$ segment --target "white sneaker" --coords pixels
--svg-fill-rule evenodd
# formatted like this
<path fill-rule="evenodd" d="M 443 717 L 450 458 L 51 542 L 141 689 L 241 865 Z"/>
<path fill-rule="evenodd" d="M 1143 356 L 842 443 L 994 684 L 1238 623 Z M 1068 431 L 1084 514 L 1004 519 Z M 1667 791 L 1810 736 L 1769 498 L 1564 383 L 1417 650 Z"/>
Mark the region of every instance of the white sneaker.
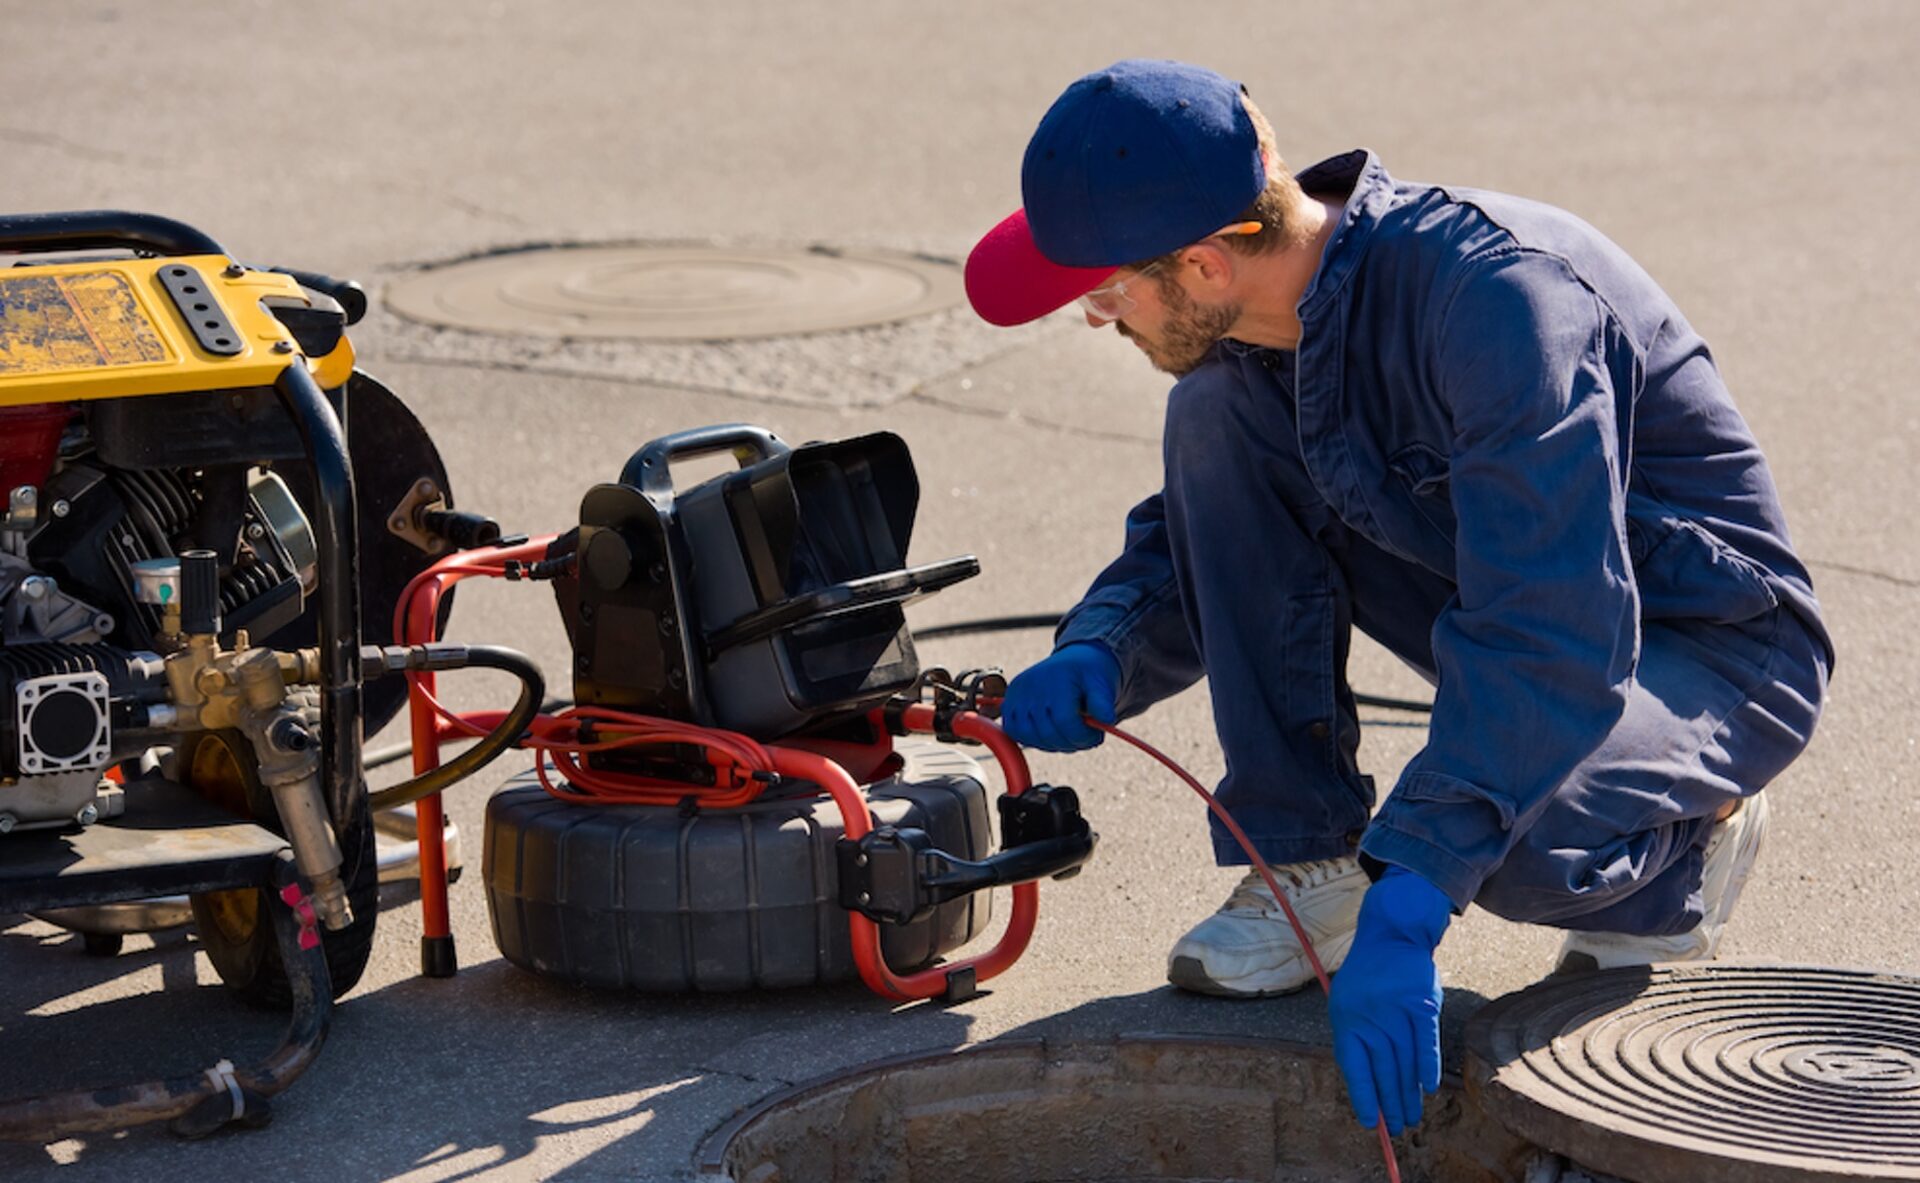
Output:
<path fill-rule="evenodd" d="M 1245 875 L 1221 908 L 1182 937 L 1169 953 L 1168 978 L 1173 985 L 1195 992 L 1229 997 L 1252 998 L 1290 993 L 1314 981 L 1313 971 L 1288 920 L 1258 870 Z M 1331 974 L 1345 958 L 1353 940 L 1362 899 L 1370 883 L 1356 857 L 1347 857 L 1270 867 L 1307 932 L 1325 969 Z"/>
<path fill-rule="evenodd" d="M 1746 798 L 1731 816 L 1715 824 L 1705 850 L 1702 890 L 1704 913 L 1701 922 L 1688 932 L 1666 936 L 1642 936 L 1595 932 L 1569 932 L 1562 946 L 1554 971 L 1561 974 L 1671 961 L 1711 960 L 1716 956 L 1728 920 L 1749 876 L 1767 827 L 1770 808 L 1765 792 Z"/>

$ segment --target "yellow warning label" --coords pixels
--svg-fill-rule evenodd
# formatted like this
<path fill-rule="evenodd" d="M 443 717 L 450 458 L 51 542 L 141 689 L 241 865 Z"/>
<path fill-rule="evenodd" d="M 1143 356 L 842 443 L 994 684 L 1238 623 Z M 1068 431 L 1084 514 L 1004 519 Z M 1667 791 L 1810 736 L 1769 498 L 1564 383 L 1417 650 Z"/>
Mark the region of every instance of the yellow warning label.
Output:
<path fill-rule="evenodd" d="M 141 308 L 126 277 L 110 270 L 46 276 L 0 277 L 0 376 L 80 371 L 169 360 L 168 350 Z"/>

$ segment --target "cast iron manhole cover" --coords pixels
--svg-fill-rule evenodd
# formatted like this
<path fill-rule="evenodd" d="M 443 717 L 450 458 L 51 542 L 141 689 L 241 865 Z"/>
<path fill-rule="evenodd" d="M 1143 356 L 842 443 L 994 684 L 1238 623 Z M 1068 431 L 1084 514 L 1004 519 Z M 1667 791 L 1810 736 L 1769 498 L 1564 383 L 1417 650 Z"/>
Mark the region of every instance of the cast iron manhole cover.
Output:
<path fill-rule="evenodd" d="M 491 255 L 419 271 L 391 283 L 385 299 L 402 316 L 430 324 L 502 334 L 654 340 L 709 340 L 756 338 L 831 331 L 894 322 L 958 305 L 963 291 L 959 268 L 931 258 L 874 251 L 815 249 L 734 249 L 682 244 L 529 249 Z"/>
<path fill-rule="evenodd" d="M 1884 974 L 1803 967 L 1679 966 L 1622 970 L 1552 979 L 1496 1001 L 1477 1014 L 1468 1027 L 1469 1087 L 1488 1110 L 1517 1134 L 1592 1168 L 1645 1183 L 1854 1183 L 1864 1180 L 1920 1180 L 1920 980 Z"/>

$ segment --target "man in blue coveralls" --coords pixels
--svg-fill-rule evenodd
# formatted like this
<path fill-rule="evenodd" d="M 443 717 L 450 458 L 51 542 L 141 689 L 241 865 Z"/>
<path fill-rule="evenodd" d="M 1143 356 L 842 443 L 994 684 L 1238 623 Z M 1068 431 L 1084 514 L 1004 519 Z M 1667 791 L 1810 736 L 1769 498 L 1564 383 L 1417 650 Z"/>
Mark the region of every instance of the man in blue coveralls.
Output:
<path fill-rule="evenodd" d="M 1163 433 L 1164 487 L 1128 516 L 1124 549 L 1060 625 L 1053 654 L 1012 681 L 1002 723 L 1020 743 L 1064 752 L 1101 742 L 1082 714 L 1112 723 L 1207 677 L 1228 771 L 1217 794 L 1272 865 L 1330 969 L 1335 1050 L 1360 1121 L 1404 1128 L 1438 1084 L 1440 989 L 1432 955 L 1452 917 L 1472 902 L 1508 918 L 1566 929 L 1562 970 L 1712 957 L 1767 825 L 1763 787 L 1805 748 L 1834 659 L 1805 567 L 1793 554 L 1773 480 L 1704 343 L 1649 275 L 1596 230 L 1563 211 L 1496 193 L 1396 181 L 1370 152 L 1355 151 L 1289 176 L 1265 121 L 1238 85 L 1204 68 L 1128 60 L 1074 82 L 1045 115 L 1025 152 L 1022 208 L 985 236 L 967 262 L 967 290 L 978 313 L 998 325 L 1030 321 L 1078 299 L 1091 326 L 1112 325 L 1176 382 Z M 1184 989 L 1242 997 L 1289 992 L 1312 980 L 1296 938 L 1257 873 L 1171 949 L 1168 977 Z M 1429 741 L 1374 814 L 1374 785 L 1355 766 L 1360 729 L 1343 669 L 1355 624 L 1434 683 Z M 1216 860 L 1247 861 L 1216 824 Z"/>

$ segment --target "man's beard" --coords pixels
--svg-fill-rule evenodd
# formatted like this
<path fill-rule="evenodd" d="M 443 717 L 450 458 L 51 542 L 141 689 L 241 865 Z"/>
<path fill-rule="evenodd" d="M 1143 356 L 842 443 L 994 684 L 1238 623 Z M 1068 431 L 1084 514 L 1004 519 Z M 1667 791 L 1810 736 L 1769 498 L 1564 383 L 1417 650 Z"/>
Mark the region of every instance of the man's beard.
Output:
<path fill-rule="evenodd" d="M 1154 276 L 1166 314 L 1158 339 L 1149 340 L 1120 322 L 1116 322 L 1117 332 L 1139 344 L 1154 368 L 1182 378 L 1200 366 L 1217 341 L 1224 337 L 1241 316 L 1241 304 L 1202 305 L 1192 299 L 1180 285 L 1169 277 Z"/>

